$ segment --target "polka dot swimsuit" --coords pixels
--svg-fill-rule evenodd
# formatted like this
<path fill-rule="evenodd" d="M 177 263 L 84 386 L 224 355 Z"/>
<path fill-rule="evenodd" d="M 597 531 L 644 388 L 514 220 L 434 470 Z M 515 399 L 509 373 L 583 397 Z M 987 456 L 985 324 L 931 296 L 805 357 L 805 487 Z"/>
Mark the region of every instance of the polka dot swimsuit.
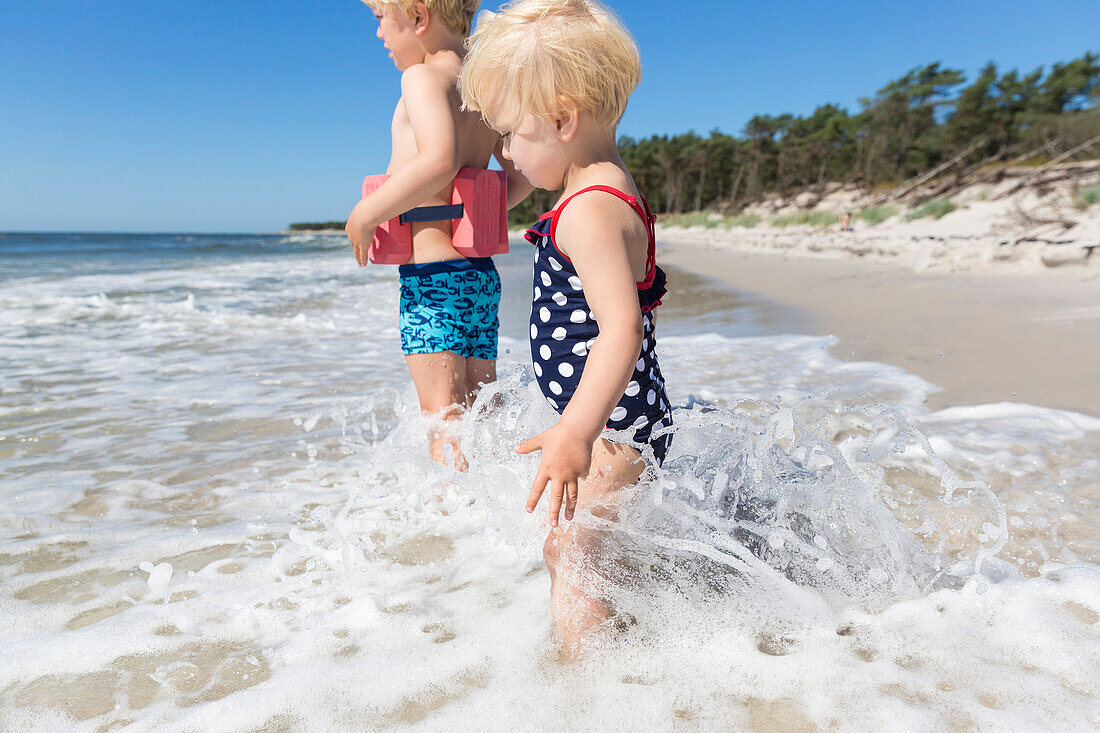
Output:
<path fill-rule="evenodd" d="M 653 312 L 666 292 L 664 272 L 655 264 L 654 218 L 645 202 L 611 187 L 591 186 L 572 195 L 556 209 L 543 215 L 535 226 L 526 231 L 526 239 L 535 246 L 533 294 L 530 329 L 533 367 L 540 389 L 552 407 L 561 414 L 572 397 L 580 381 L 589 350 L 599 332 L 599 327 L 585 297 L 581 282 L 571 261 L 557 247 L 554 236 L 559 214 L 574 196 L 593 191 L 600 191 L 614 195 L 629 204 L 646 222 L 649 238 L 645 280 L 637 284 L 643 323 L 643 337 L 640 356 L 625 392 L 612 412 L 606 427 L 632 435 L 634 445 L 650 445 L 658 463 L 662 463 L 671 442 L 670 433 L 654 438 L 652 434 L 656 428 L 672 424 L 671 409 L 655 351 L 655 328 Z"/>

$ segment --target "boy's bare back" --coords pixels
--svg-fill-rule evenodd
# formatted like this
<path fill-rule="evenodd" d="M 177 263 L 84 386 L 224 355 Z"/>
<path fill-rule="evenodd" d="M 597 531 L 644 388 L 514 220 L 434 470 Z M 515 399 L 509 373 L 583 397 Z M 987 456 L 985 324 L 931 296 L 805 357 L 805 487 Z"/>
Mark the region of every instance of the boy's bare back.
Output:
<path fill-rule="evenodd" d="M 415 65 L 403 73 L 401 82 L 402 96 L 396 105 L 391 126 L 392 149 L 387 173 L 391 175 L 422 153 L 449 169 L 472 168 L 486 168 L 499 144 L 499 136 L 482 121 L 479 113 L 460 111 L 460 99 L 456 85 L 460 68 L 459 59 L 443 58 Z M 451 222 L 413 223 L 413 253 L 411 262 L 418 263 L 458 258 L 462 256 L 451 245 Z M 425 198 L 418 206 L 446 205 L 451 203 L 452 184 L 448 181 L 442 188 Z"/>

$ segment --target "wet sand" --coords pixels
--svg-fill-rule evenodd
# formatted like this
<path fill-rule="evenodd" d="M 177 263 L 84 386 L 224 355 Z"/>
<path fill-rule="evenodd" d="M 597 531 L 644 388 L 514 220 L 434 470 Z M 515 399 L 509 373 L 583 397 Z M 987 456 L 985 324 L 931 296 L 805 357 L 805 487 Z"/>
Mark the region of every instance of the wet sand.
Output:
<path fill-rule="evenodd" d="M 927 400 L 930 408 L 1004 402 L 1026 403 L 1100 416 L 1100 279 L 1075 272 L 1003 273 L 917 273 L 877 262 L 798 258 L 741 252 L 695 244 L 661 242 L 658 261 L 669 268 L 720 281 L 746 295 L 752 295 L 803 311 L 804 333 L 837 336 L 833 354 L 844 360 L 881 362 L 897 365 L 943 388 Z"/>

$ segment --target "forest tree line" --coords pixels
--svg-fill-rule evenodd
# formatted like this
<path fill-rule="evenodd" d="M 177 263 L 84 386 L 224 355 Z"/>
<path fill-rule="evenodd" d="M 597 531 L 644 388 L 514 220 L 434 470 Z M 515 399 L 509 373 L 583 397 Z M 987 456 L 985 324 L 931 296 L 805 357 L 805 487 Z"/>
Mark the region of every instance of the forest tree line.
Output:
<path fill-rule="evenodd" d="M 1021 75 L 1015 70 L 1001 73 L 992 61 L 969 84 L 963 72 L 934 63 L 913 69 L 860 101 L 862 110 L 854 114 L 832 103 L 819 106 L 811 115 L 755 115 L 738 137 L 714 130 L 705 138 L 693 132 L 636 139 L 624 136 L 618 142 L 620 153 L 653 210 L 659 214 L 710 209 L 732 212 L 769 194 L 795 192 L 832 182 L 854 183 L 870 189 L 890 187 L 956 159 L 972 165 L 1015 164 L 1051 159 L 1100 135 L 1100 55 L 1088 52 L 1079 58 Z M 558 194 L 538 190 L 509 214 L 513 226 L 525 225 L 553 206 Z M 1097 157 L 1098 144 L 1081 152 L 1079 157 Z"/>

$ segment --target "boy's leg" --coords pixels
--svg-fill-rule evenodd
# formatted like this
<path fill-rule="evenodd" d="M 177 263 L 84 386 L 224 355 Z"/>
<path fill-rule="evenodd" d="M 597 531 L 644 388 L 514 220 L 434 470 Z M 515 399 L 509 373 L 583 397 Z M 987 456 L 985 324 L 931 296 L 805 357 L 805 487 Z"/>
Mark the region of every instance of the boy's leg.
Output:
<path fill-rule="evenodd" d="M 566 655 L 573 656 L 579 653 L 583 640 L 611 615 L 612 609 L 584 583 L 590 570 L 584 566 L 596 560 L 603 541 L 602 533 L 570 522 L 567 528 L 563 525 L 551 530 L 544 545 L 544 556 L 551 578 L 551 612 L 555 629 Z M 611 504 L 617 491 L 636 482 L 646 466 L 637 450 L 599 438 L 594 445 L 590 474 L 579 483 L 577 510 L 590 509 L 596 514 L 606 513 L 603 518 L 613 518 L 614 510 Z"/>
<path fill-rule="evenodd" d="M 496 380 L 496 365 L 494 359 L 484 359 L 471 357 L 466 360 L 466 396 L 465 403 L 467 407 L 471 406 L 476 398 L 482 386 Z"/>
<path fill-rule="evenodd" d="M 434 461 L 454 466 L 457 470 L 464 471 L 469 467 L 459 449 L 460 439 L 460 420 L 467 401 L 467 358 L 450 351 L 427 354 L 409 354 L 405 357 L 417 391 L 421 410 L 432 419 L 440 421 L 429 429 L 430 454 Z"/>
<path fill-rule="evenodd" d="M 465 292 L 473 304 L 466 316 L 468 353 L 466 378 L 467 390 L 467 407 L 472 404 L 482 386 L 496 380 L 496 359 L 498 347 L 499 320 L 498 316 L 501 288 L 499 274 L 490 262 L 489 269 L 480 271 Z"/>

